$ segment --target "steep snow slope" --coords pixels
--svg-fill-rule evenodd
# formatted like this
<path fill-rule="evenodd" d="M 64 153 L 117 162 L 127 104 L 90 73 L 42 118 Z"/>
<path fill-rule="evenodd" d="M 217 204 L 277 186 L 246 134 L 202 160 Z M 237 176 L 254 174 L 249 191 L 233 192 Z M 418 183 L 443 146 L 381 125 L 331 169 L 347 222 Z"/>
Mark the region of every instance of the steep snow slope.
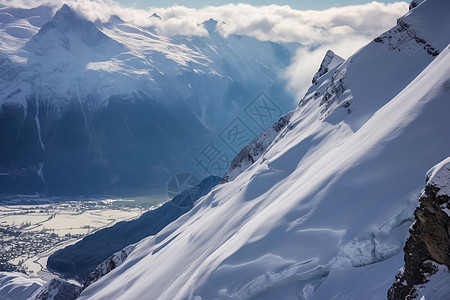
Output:
<path fill-rule="evenodd" d="M 448 44 L 448 35 L 445 28 L 450 27 L 450 19 L 447 10 L 447 3 L 438 4 L 429 1 L 415 8 L 399 19 L 395 27 L 374 39 L 374 42 L 361 49 L 358 53 L 346 61 L 333 76 L 331 83 L 321 100 L 321 118 L 331 123 L 336 124 L 346 117 L 346 123 L 355 131 L 370 118 L 376 110 L 380 108 L 396 95 L 432 61 L 436 54 Z M 388 48 L 389 57 L 382 58 Z M 385 76 L 388 69 L 390 76 Z M 350 113 L 357 110 L 357 114 Z M 440 5 L 441 9 L 436 8 Z"/>
<path fill-rule="evenodd" d="M 278 136 L 278 133 L 288 125 L 293 112 L 289 112 L 283 116 L 274 124 L 270 128 L 266 130 L 252 142 L 244 147 L 235 157 L 231 162 L 229 169 L 222 179 L 222 182 L 232 181 L 266 152 L 269 146 L 274 142 L 275 138 L 280 139 L 283 135 Z M 313 85 L 308 92 L 309 96 L 304 98 L 300 103 L 301 104 L 309 100 L 313 97 L 317 97 L 325 92 L 325 89 L 330 82 L 330 80 L 335 71 L 344 61 L 343 59 L 330 50 L 328 50 L 318 70 L 314 76 L 312 81 Z"/>
<path fill-rule="evenodd" d="M 103 193 L 107 191 L 163 186 L 177 173 L 186 171 L 203 176 L 203 170 L 196 166 L 193 158 L 218 134 L 261 92 L 267 93 L 283 113 L 293 108 L 293 98 L 284 89 L 285 81 L 279 75 L 289 64 L 293 53 L 288 51 L 300 46 L 258 41 L 254 38 L 232 35 L 224 38 L 216 30 L 216 20 L 207 20 L 202 24 L 209 32 L 204 36 L 183 36 L 167 37 L 155 34 L 152 28 L 141 28 L 127 23 L 117 17 L 112 17 L 109 21 L 92 23 L 65 4 L 52 16 L 53 7 L 43 6 L 28 10 L 5 6 L 0 8 L 0 146 L 0 192 L 5 193 L 21 193 L 47 192 L 61 194 L 82 194 Z M 250 121 L 247 125 L 257 134 L 262 130 Z M 267 127 L 277 119 L 267 122 Z M 60 176 L 63 171 L 69 175 Z"/>
<path fill-rule="evenodd" d="M 157 233 L 180 216 L 190 210 L 193 206 L 195 201 L 206 194 L 220 181 L 220 177 L 209 176 L 196 186 L 184 191 L 176 196 L 170 201 L 155 209 L 145 213 L 137 219 L 131 221 L 121 222 L 113 226 L 98 231 L 84 238 L 80 241 L 57 251 L 48 258 L 47 267 L 66 278 L 75 278 L 82 282 L 100 264 L 116 252 L 129 245 L 137 242 L 146 237 Z"/>
<path fill-rule="evenodd" d="M 450 147 L 448 113 L 450 109 L 450 54 L 448 33 L 450 4 L 443 0 L 430 0 L 422 3 L 399 21 L 399 25 L 386 34 L 395 43 L 375 41 L 363 48 L 341 65 L 331 77 L 323 76 L 310 90 L 292 116 L 289 123 L 260 158 L 233 181 L 219 186 L 200 200 L 194 209 L 167 227 L 157 235 L 140 242 L 121 266 L 85 290 L 80 299 L 138 298 L 167 299 L 379 299 L 384 297 L 402 263 L 401 252 L 423 182 L 423 175 L 429 167 L 447 157 Z M 415 37 L 425 40 L 441 53 L 435 58 Z M 405 38 L 404 23 L 409 26 Z"/>
<path fill-rule="evenodd" d="M 264 131 L 261 135 L 249 144 L 244 147 L 235 157 L 231 162 L 229 169 L 222 179 L 220 183 L 228 182 L 233 180 L 241 173 L 257 160 L 267 149 L 277 136 L 280 131 L 286 127 L 289 123 L 290 118 L 292 115 L 292 111 L 283 116 L 272 126 L 268 129 Z"/>
<path fill-rule="evenodd" d="M 14 61 L 20 63 L 25 63 L 28 55 L 22 48 L 30 38 L 38 32 L 40 27 L 50 20 L 52 16 L 52 7 L 42 5 L 31 9 L 27 9 L 4 6 L 0 3 L 0 30 L 1 34 L 0 45 L 0 52 L 7 56 Z"/>
<path fill-rule="evenodd" d="M 4 272 L 0 272 L 0 299 L 9 300 L 22 299 L 26 299 L 30 296 L 43 285 L 46 283 L 40 279 L 34 278 L 30 278 L 25 275 L 20 273 Z"/>

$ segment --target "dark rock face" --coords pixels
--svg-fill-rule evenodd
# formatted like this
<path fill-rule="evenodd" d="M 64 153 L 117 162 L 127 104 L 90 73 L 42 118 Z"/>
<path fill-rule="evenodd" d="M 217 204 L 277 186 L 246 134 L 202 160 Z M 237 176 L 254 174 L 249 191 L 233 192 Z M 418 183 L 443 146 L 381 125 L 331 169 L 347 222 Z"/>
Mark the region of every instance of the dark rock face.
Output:
<path fill-rule="evenodd" d="M 338 101 L 338 99 L 347 89 L 344 83 L 345 68 L 344 70 L 334 73 L 331 82 L 326 91 L 320 103 L 321 109 L 321 118 L 324 119 L 332 113 L 335 108 L 333 108 L 333 103 Z M 350 114 L 352 110 L 349 108 L 352 102 L 346 101 L 338 105 L 339 107 L 343 107 L 347 109 L 347 113 Z"/>
<path fill-rule="evenodd" d="M 0 190 L 4 193 L 13 193 L 22 190 L 25 194 L 44 190 L 44 184 L 37 174 L 40 164 L 44 159 L 44 154 L 39 142 L 34 116 L 36 112 L 35 106 L 30 105 L 26 111 L 19 105 L 4 105 L 1 107 L 0 114 L 0 174 Z"/>
<path fill-rule="evenodd" d="M 172 171 L 180 171 L 191 167 L 191 161 L 185 152 L 187 148 L 194 149 L 201 146 L 208 131 L 189 110 L 182 107 L 170 107 L 143 96 L 128 98 L 112 97 L 105 108 L 87 113 L 74 101 L 58 108 L 51 100 L 28 98 L 26 110 L 20 105 L 4 104 L 0 110 L 0 193 L 6 194 L 25 193 L 45 193 L 63 195 L 99 194 L 130 189 L 145 188 L 151 184 L 165 184 L 172 175 Z"/>
<path fill-rule="evenodd" d="M 394 283 L 388 291 L 388 299 L 392 300 L 407 299 L 415 299 L 417 296 L 417 285 L 428 282 L 430 277 L 439 270 L 433 262 L 450 267 L 450 218 L 447 212 L 450 211 L 450 196 L 444 193 L 440 192 L 441 187 L 437 186 L 432 182 L 427 182 L 425 189 L 420 198 L 420 205 L 415 212 L 415 221 L 410 230 L 410 236 L 404 248 L 405 256 L 404 255 L 405 265 L 400 271 Z"/>

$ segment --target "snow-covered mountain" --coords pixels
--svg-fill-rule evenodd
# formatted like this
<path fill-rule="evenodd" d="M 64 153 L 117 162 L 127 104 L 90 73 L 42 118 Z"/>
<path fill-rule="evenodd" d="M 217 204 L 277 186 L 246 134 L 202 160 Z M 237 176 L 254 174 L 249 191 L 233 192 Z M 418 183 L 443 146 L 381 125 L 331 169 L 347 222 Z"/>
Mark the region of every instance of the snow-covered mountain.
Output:
<path fill-rule="evenodd" d="M 47 191 L 53 193 L 98 193 L 116 189 L 130 189 L 167 183 L 171 177 L 179 172 L 203 173 L 193 158 L 240 113 L 261 92 L 266 93 L 282 113 L 292 108 L 293 98 L 284 90 L 285 82 L 279 74 L 289 65 L 297 45 L 263 42 L 251 37 L 232 35 L 224 37 L 215 30 L 217 22 L 211 19 L 201 24 L 207 31 L 208 35 L 166 37 L 155 33 L 153 28 L 142 28 L 126 23 L 115 15 L 106 22 L 92 22 L 65 4 L 53 14 L 53 7 L 45 6 L 29 9 L 0 5 L 0 189 L 2 193 Z M 255 132 L 261 131 L 259 125 L 250 120 L 246 125 Z"/>
<path fill-rule="evenodd" d="M 448 115 L 450 111 L 450 2 L 443 0 L 428 0 L 420 3 L 398 21 L 398 25 L 380 36 L 342 63 L 331 67 L 317 78 L 284 127 L 250 166 L 232 180 L 216 187 L 199 201 L 195 207 L 156 235 L 140 241 L 120 266 L 84 290 L 79 299 L 380 299 L 386 298 L 387 292 L 403 262 L 403 249 L 426 171 L 448 156 L 450 147 Z"/>

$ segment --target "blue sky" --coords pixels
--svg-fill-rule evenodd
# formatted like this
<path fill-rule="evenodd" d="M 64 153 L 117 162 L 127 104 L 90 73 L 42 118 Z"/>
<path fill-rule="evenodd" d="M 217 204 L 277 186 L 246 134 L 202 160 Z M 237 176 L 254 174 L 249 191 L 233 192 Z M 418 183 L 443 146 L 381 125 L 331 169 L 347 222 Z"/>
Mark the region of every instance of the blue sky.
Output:
<path fill-rule="evenodd" d="M 140 0 L 114 0 L 127 7 L 143 8 L 154 7 L 168 7 L 176 4 L 188 7 L 199 8 L 206 6 L 218 6 L 231 3 L 246 3 L 259 6 L 272 4 L 283 5 L 288 5 L 295 9 L 299 9 L 303 10 L 308 9 L 320 10 L 332 7 L 341 6 L 361 4 L 367 3 L 372 1 L 366 0 L 293 0 L 257 0 L 235 1 L 213 0 Z M 392 3 L 398 1 L 392 1 L 378 0 L 378 2 L 387 3 Z"/>

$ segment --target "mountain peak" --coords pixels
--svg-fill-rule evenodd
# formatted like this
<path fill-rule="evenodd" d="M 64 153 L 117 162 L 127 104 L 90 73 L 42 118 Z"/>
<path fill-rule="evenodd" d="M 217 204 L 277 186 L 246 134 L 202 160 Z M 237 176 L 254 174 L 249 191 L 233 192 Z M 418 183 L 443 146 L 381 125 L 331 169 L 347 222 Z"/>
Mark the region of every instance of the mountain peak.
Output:
<path fill-rule="evenodd" d="M 312 83 L 315 84 L 319 78 L 328 72 L 329 70 L 334 68 L 344 62 L 344 59 L 337 55 L 331 50 L 328 50 L 325 55 L 325 56 L 322 61 L 318 71 L 317 71 L 312 80 Z"/>
<path fill-rule="evenodd" d="M 215 31 L 217 27 L 217 23 L 218 23 L 215 19 L 211 18 L 208 20 L 203 22 L 202 24 L 204 27 L 208 32 L 209 33 L 211 33 Z"/>
<path fill-rule="evenodd" d="M 150 17 L 151 18 L 155 18 L 161 20 L 163 19 L 156 13 L 153 13 Z"/>
<path fill-rule="evenodd" d="M 121 24 L 124 23 L 126 23 L 117 15 L 113 15 L 109 18 L 108 22 L 117 23 Z"/>
<path fill-rule="evenodd" d="M 73 11 L 65 2 L 60 9 L 59 9 L 57 13 L 59 12 L 60 13 L 73 13 Z"/>
<path fill-rule="evenodd" d="M 77 18 L 76 14 L 75 13 L 67 4 L 63 4 L 61 8 L 59 9 L 58 10 L 52 19 L 52 21 L 59 22 L 69 19 Z"/>
<path fill-rule="evenodd" d="M 25 49 L 32 52 L 48 55 L 50 50 L 63 49 L 67 51 L 72 51 L 75 45 L 83 45 L 90 47 L 96 47 L 103 43 L 108 42 L 118 44 L 112 40 L 98 29 L 95 24 L 78 14 L 65 3 L 55 14 L 49 22 L 43 25 L 36 35 L 25 45 Z"/>

